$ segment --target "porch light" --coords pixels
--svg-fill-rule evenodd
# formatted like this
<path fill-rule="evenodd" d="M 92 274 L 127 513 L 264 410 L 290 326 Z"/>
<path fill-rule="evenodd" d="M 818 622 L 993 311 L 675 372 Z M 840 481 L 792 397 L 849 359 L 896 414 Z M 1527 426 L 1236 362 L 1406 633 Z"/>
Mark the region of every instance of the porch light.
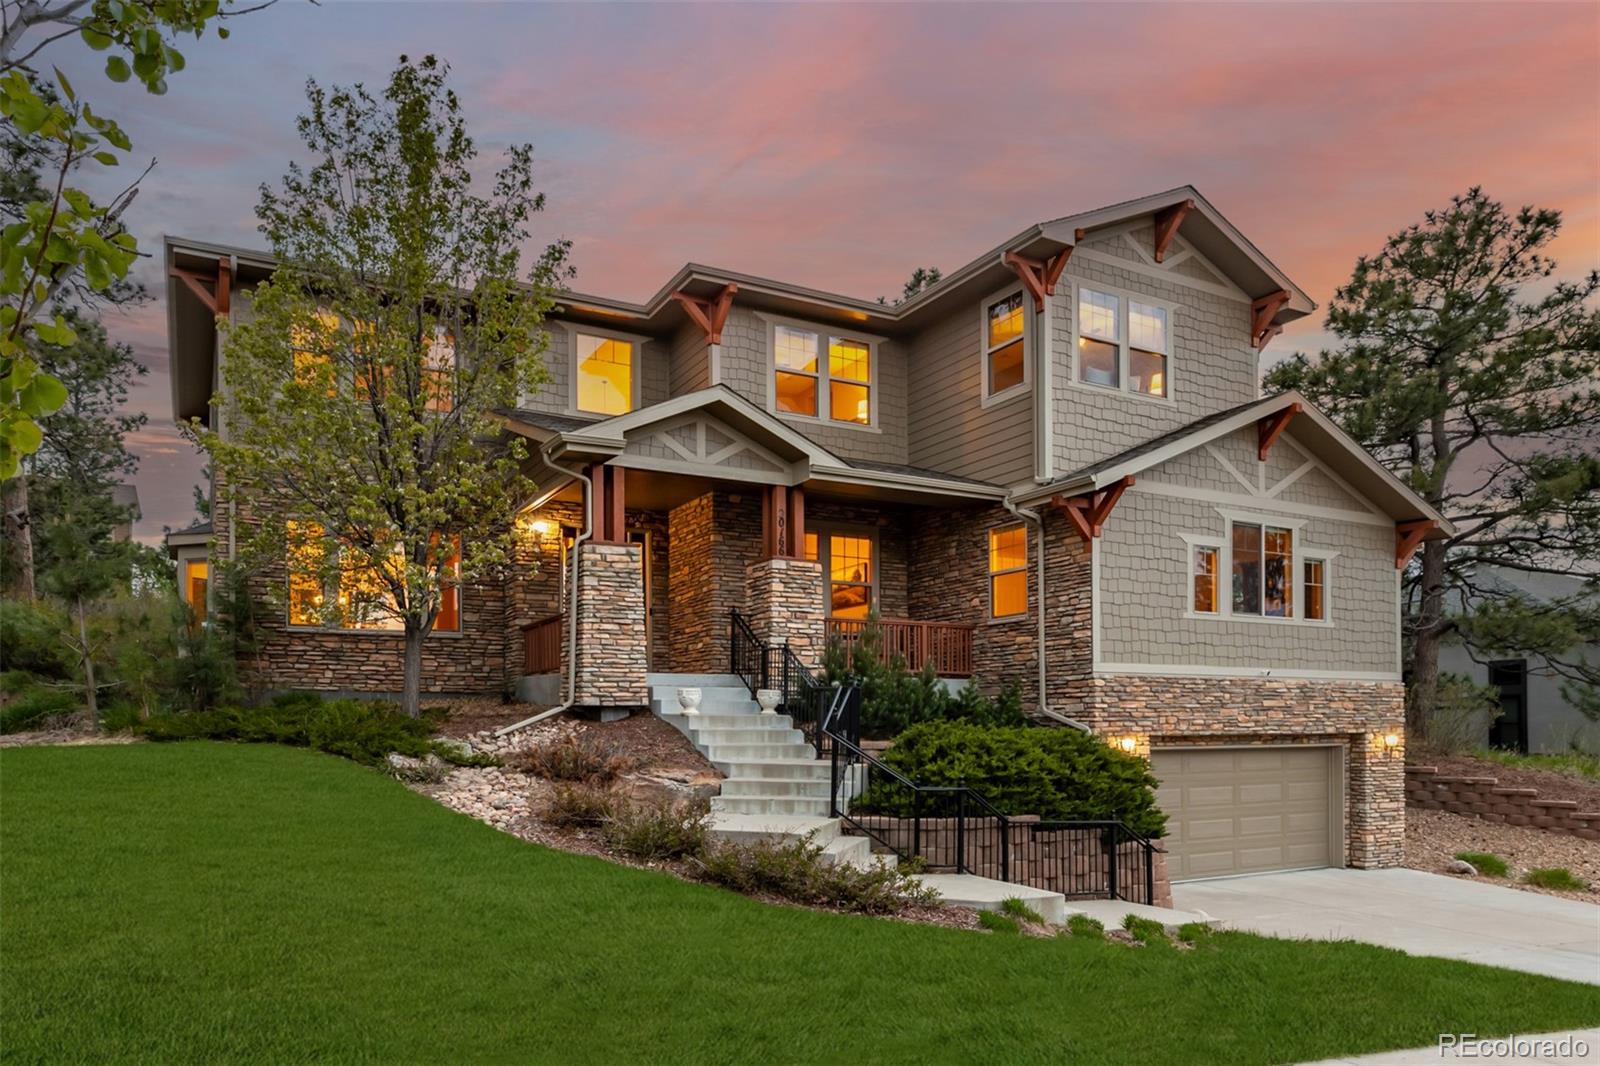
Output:
<path fill-rule="evenodd" d="M 1382 739 L 1383 751 L 1386 756 L 1391 756 L 1398 753 L 1401 740 L 1400 734 L 1391 732 L 1383 735 Z"/>
<path fill-rule="evenodd" d="M 1135 753 L 1138 745 L 1137 738 L 1133 736 L 1124 736 L 1117 739 L 1116 744 L 1124 753 L 1131 754 Z"/>
<path fill-rule="evenodd" d="M 531 521 L 529 528 L 535 535 L 542 536 L 547 536 L 552 532 L 553 526 L 549 521 L 542 519 Z"/>

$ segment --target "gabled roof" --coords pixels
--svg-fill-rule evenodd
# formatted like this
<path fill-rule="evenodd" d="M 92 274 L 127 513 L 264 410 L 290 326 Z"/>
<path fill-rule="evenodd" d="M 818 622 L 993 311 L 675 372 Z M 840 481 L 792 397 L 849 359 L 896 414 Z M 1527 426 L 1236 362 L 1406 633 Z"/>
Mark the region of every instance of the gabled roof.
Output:
<path fill-rule="evenodd" d="M 1336 471 L 1347 482 L 1396 521 L 1434 520 L 1439 526 L 1428 534 L 1428 540 L 1454 535 L 1454 526 L 1299 393 L 1290 391 L 1216 412 L 1018 495 L 1019 501 L 1030 502 L 1102 488 L 1239 430 L 1298 403 L 1301 411 L 1290 424 L 1288 434 Z"/>

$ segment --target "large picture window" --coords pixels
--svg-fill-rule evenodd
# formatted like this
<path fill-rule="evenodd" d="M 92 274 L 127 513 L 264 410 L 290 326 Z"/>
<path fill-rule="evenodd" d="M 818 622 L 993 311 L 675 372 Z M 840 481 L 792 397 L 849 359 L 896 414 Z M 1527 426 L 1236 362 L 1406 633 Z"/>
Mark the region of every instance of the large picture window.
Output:
<path fill-rule="evenodd" d="M 867 427 L 874 423 L 873 400 L 874 345 L 870 340 L 775 322 L 772 334 L 773 362 L 773 409 L 779 413 Z"/>
<path fill-rule="evenodd" d="M 990 616 L 997 619 L 1026 615 L 1028 608 L 1027 564 L 1027 546 L 1026 527 L 1019 523 L 989 531 L 988 536 L 988 558 L 990 589 Z"/>
<path fill-rule="evenodd" d="M 986 399 L 1020 388 L 1027 383 L 1025 351 L 1025 318 L 1023 294 L 1019 291 L 985 303 L 983 316 L 984 368 L 984 395 Z"/>
<path fill-rule="evenodd" d="M 323 613 L 329 594 L 336 596 L 338 618 L 332 624 L 335 629 L 401 632 L 405 628 L 397 613 L 382 566 L 403 568 L 404 558 L 398 550 L 388 562 L 374 566 L 370 561 L 359 561 L 354 551 L 333 548 L 319 523 L 290 520 L 287 524 L 288 616 L 289 625 L 317 627 L 326 625 Z M 455 632 L 460 631 L 460 544 L 456 541 L 450 559 L 446 561 L 441 590 L 441 604 L 433 626 L 434 631 Z M 337 565 L 329 570 L 330 550 L 338 552 Z"/>
<path fill-rule="evenodd" d="M 631 340 L 576 331 L 573 335 L 575 376 L 574 395 L 575 406 L 579 412 L 612 416 L 628 413 L 634 408 L 634 392 L 638 346 Z"/>
<path fill-rule="evenodd" d="M 1310 622 L 1329 621 L 1330 564 L 1339 552 L 1301 545 L 1298 522 L 1276 525 L 1261 515 L 1229 519 L 1226 537 L 1184 536 L 1188 560 L 1189 614 L 1215 617 Z M 1224 591 L 1220 584 L 1224 574 L 1230 577 L 1230 588 Z"/>
<path fill-rule="evenodd" d="M 1077 382 L 1163 398 L 1170 394 L 1171 310 L 1165 306 L 1081 285 L 1077 294 L 1076 339 Z"/>

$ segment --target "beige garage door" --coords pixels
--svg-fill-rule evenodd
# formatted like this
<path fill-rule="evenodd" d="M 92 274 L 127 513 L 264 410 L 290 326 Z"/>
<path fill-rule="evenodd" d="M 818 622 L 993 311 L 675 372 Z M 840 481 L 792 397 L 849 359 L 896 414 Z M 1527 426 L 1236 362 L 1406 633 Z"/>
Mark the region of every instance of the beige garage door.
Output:
<path fill-rule="evenodd" d="M 1155 750 L 1151 764 L 1159 781 L 1158 802 L 1169 817 L 1166 839 L 1169 876 L 1174 881 L 1268 871 L 1337 866 L 1340 858 L 1337 747 L 1265 746 L 1244 748 L 1202 748 Z"/>

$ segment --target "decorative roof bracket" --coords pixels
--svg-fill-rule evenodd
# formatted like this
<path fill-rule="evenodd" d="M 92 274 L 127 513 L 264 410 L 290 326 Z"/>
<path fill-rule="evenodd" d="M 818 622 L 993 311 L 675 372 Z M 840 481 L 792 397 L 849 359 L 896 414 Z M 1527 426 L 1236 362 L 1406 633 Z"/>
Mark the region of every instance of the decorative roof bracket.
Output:
<path fill-rule="evenodd" d="M 696 296 L 682 292 L 673 292 L 671 297 L 682 305 L 692 321 L 705 333 L 708 345 L 721 344 L 721 333 L 726 322 L 734 294 L 738 291 L 737 285 L 728 282 L 716 297 L 709 298 Z"/>

